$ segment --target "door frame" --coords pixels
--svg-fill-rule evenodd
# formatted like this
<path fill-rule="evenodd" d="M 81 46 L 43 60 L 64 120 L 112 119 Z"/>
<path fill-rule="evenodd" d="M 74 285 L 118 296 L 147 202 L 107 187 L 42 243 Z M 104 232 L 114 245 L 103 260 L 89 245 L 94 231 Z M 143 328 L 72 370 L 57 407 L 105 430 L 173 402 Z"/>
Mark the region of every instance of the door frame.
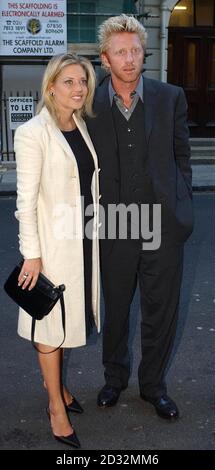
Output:
<path fill-rule="evenodd" d="M 195 105 L 199 104 L 197 113 L 198 117 L 196 123 L 192 118 L 189 122 L 191 136 L 196 137 L 213 137 L 215 134 L 215 117 L 211 111 L 212 119 L 210 119 L 209 102 L 215 108 L 214 98 L 215 94 L 215 89 L 209 89 L 207 79 L 209 77 L 210 69 L 208 46 L 209 41 L 215 39 L 215 27 L 168 27 L 168 36 L 174 38 L 174 60 L 177 65 L 170 70 L 169 66 L 167 71 L 168 75 L 168 81 L 176 85 L 183 87 L 188 100 L 188 106 L 190 102 L 190 117 L 192 114 L 192 108 L 195 103 L 197 93 L 197 89 L 187 88 L 186 90 L 185 79 L 185 65 L 184 46 L 186 39 L 196 39 L 199 43 L 198 55 L 197 59 L 199 63 L 197 71 L 199 83 L 201 87 L 199 90 L 199 103 L 197 100 Z M 168 59 L 170 59 L 169 55 L 172 51 L 168 50 Z M 204 70 L 206 66 L 208 70 Z"/>

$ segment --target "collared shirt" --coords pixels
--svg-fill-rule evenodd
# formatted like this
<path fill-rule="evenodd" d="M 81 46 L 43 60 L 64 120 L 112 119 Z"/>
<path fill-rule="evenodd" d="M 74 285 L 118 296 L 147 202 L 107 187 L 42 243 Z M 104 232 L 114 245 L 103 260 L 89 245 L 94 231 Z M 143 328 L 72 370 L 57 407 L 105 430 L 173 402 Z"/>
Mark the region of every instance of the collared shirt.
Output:
<path fill-rule="evenodd" d="M 143 79 L 142 74 L 135 90 L 131 93 L 132 103 L 130 107 L 128 109 L 124 104 L 121 95 L 117 95 L 113 87 L 111 79 L 109 81 L 109 95 L 111 107 L 112 107 L 113 102 L 113 98 L 114 99 L 118 108 L 125 118 L 126 118 L 127 122 L 130 118 L 136 106 L 139 99 L 139 98 L 143 101 Z"/>

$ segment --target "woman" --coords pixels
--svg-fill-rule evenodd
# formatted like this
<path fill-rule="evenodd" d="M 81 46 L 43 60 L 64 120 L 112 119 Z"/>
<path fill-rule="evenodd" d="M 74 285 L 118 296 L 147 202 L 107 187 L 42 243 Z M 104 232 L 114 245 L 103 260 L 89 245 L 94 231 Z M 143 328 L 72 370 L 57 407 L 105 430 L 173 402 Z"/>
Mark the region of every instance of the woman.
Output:
<path fill-rule="evenodd" d="M 16 216 L 19 221 L 19 232 L 20 250 L 24 259 L 18 282 L 23 289 L 33 289 L 41 271 L 56 285 L 63 283 L 67 287 L 64 294 L 66 314 L 66 338 L 61 348 L 52 352 L 62 341 L 63 335 L 60 305 L 59 301 L 50 314 L 36 323 L 35 340 L 37 344 L 39 361 L 49 400 L 48 412 L 54 438 L 75 447 L 80 447 L 80 443 L 68 418 L 67 411 L 83 412 L 82 408 L 62 383 L 63 349 L 81 346 L 86 343 L 86 336 L 94 320 L 99 331 L 100 327 L 99 314 L 99 280 L 98 211 L 91 209 L 92 216 L 82 217 L 84 211 L 88 205 L 96 209 L 99 200 L 98 183 L 98 169 L 97 158 L 84 121 L 83 116 L 92 115 L 92 104 L 95 87 L 95 74 L 92 66 L 87 59 L 68 54 L 62 54 L 52 58 L 47 66 L 42 83 L 42 95 L 37 115 L 17 129 L 15 136 L 15 147 L 17 166 L 17 209 Z M 20 309 L 18 329 L 19 336 L 31 340 L 31 317 L 24 311 Z M 87 235 L 84 234 L 87 221 Z M 83 198 L 85 203 L 80 205 Z"/>

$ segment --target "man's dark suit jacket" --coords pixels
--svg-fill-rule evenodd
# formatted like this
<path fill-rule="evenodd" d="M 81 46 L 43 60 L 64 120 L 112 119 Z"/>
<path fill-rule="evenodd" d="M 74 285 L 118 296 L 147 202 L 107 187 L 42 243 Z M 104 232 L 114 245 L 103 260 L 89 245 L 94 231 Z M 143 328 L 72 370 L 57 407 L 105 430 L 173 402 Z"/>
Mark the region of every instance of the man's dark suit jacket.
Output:
<path fill-rule="evenodd" d="M 151 179 L 156 203 L 162 203 L 162 214 L 170 239 L 183 243 L 192 232 L 193 222 L 192 199 L 192 172 L 190 164 L 189 132 L 187 124 L 187 105 L 184 93 L 182 88 L 144 77 L 143 103 L 145 114 L 145 128 L 147 144 L 147 171 Z M 100 179 L 101 204 L 106 208 L 108 204 L 120 204 L 120 198 L 120 176 L 119 161 L 116 135 L 111 111 L 108 87 L 109 76 L 97 87 L 94 105 L 95 117 L 87 120 L 87 126 L 97 153 L 101 170 Z"/>

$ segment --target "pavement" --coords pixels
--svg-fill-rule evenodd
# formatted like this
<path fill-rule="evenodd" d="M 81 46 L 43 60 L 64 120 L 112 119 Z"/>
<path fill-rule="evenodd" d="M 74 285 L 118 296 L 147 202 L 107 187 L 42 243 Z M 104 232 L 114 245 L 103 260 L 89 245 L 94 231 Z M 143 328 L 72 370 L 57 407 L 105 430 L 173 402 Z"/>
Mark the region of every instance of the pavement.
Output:
<path fill-rule="evenodd" d="M 200 457 L 204 458 L 204 468 L 214 465 L 215 449 L 215 426 L 214 422 L 215 404 L 214 394 L 215 384 L 214 352 L 215 324 L 215 297 L 214 293 L 215 261 L 214 239 L 215 221 L 213 216 L 215 209 L 215 164 L 206 164 L 194 162 L 192 166 L 195 216 L 195 230 L 185 246 L 185 261 L 178 330 L 168 376 L 168 388 L 170 396 L 178 403 L 181 414 L 180 419 L 174 423 L 166 423 L 156 415 L 152 406 L 142 401 L 139 396 L 137 376 L 140 353 L 139 324 L 140 318 L 138 293 L 136 293 L 131 310 L 130 331 L 130 343 L 132 363 L 132 373 L 128 389 L 122 393 L 119 402 L 116 407 L 101 411 L 96 405 L 97 394 L 103 384 L 102 349 L 102 335 L 97 336 L 95 332 L 89 340 L 87 348 L 77 348 L 65 352 L 65 382 L 84 408 L 85 414 L 71 417 L 82 444 L 82 451 L 75 454 L 77 458 L 84 452 L 88 454 L 93 451 L 111 456 L 115 452 L 122 454 L 136 451 L 137 453 L 168 451 L 170 465 L 180 458 L 171 451 L 192 451 L 192 454 L 182 454 L 184 459 L 200 464 Z M 29 343 L 17 336 L 17 307 L 0 288 L 1 321 L 0 336 L 0 354 L 2 359 L 0 401 L 3 405 L 0 411 L 0 450 L 51 450 L 61 455 L 69 450 L 63 445 L 58 443 L 52 438 L 48 421 L 45 412 L 47 401 L 35 352 Z M 1 266 L 0 273 L 0 287 L 19 258 L 18 245 L 18 224 L 14 217 L 16 186 L 16 169 L 6 168 L 0 165 L 0 218 L 1 222 L 0 241 Z M 104 316 L 104 307 L 102 301 L 102 319 Z M 204 451 L 203 457 L 197 453 Z"/>
<path fill-rule="evenodd" d="M 193 191 L 215 191 L 215 159 L 213 164 L 197 164 L 196 162 L 192 165 L 193 175 Z M 11 169 L 0 165 L 0 196 L 8 195 L 8 196 L 16 194 L 16 169 Z"/>
<path fill-rule="evenodd" d="M 194 192 L 195 229 L 185 246 L 184 272 L 180 306 L 179 321 L 172 359 L 167 377 L 168 393 L 178 404 L 180 412 L 179 420 L 171 423 L 158 417 L 155 412 L 153 406 L 140 399 L 137 376 L 140 357 L 140 323 L 141 319 L 138 293 L 134 298 L 130 319 L 130 350 L 132 361 L 132 371 L 128 388 L 122 392 L 118 403 L 115 407 L 107 409 L 99 409 L 96 404 L 96 397 L 104 383 L 102 361 L 102 335 L 93 334 L 89 339 L 87 347 L 75 348 L 66 350 L 64 376 L 68 387 L 83 407 L 84 414 L 70 416 L 82 445 L 82 451 L 72 451 L 52 437 L 50 426 L 45 410 L 47 403 L 47 395 L 44 389 L 36 354 L 30 343 L 17 335 L 17 324 L 18 312 L 16 306 L 0 287 L 0 352 L 1 365 L 0 410 L 0 450 L 51 450 L 47 457 L 52 469 L 54 455 L 67 455 L 71 458 L 68 464 L 74 464 L 72 458 L 98 451 L 103 455 L 109 454 L 112 464 L 114 451 L 119 455 L 137 452 L 141 455 L 147 450 L 152 455 L 159 452 L 159 460 L 168 450 L 170 469 L 181 463 L 180 468 L 190 463 L 191 468 L 207 468 L 205 453 L 203 454 L 205 461 L 200 465 L 199 453 L 194 463 L 194 457 L 197 451 L 206 451 L 212 468 L 215 461 L 215 368 L 214 355 L 215 333 L 215 292 L 214 288 L 215 270 L 215 217 L 215 192 Z M 16 202 L 14 197 L 0 197 L 0 218 L 1 222 L 0 239 L 0 286 L 2 285 L 19 258 L 18 245 L 18 222 L 14 216 Z M 38 465 L 42 465 L 43 455 L 35 453 L 10 453 L 8 462 L 15 456 L 23 467 L 23 459 L 28 457 L 30 465 L 39 457 Z M 176 451 L 182 451 L 182 461 Z M 104 315 L 104 307 L 102 302 L 102 319 Z M 107 464 L 107 458 L 103 458 L 103 464 Z M 190 461 L 188 451 L 192 452 Z"/>

